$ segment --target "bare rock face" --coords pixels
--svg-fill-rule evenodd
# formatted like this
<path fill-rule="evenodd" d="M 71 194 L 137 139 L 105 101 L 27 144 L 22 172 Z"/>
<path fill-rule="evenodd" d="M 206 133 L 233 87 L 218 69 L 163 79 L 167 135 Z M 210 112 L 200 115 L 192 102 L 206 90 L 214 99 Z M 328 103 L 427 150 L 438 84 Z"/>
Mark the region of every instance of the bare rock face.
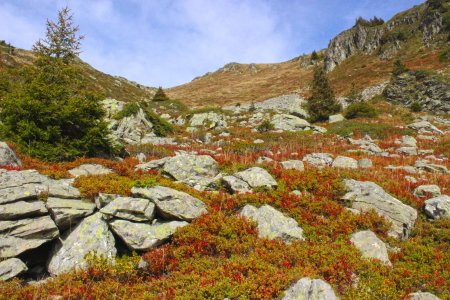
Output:
<path fill-rule="evenodd" d="M 283 300 L 299 300 L 297 299 L 306 300 L 337 300 L 339 299 L 336 295 L 331 286 L 326 282 L 320 279 L 313 279 L 306 277 L 298 281 L 287 290 L 284 294 Z"/>
<path fill-rule="evenodd" d="M 88 265 L 84 257 L 92 252 L 110 259 L 115 257 L 117 251 L 115 247 L 115 240 L 108 228 L 108 224 L 102 219 L 102 213 L 97 213 L 86 218 L 74 229 L 65 233 L 61 240 L 54 247 L 48 261 L 48 270 L 50 274 L 55 275 L 64 273 L 74 268 L 83 268 Z"/>
<path fill-rule="evenodd" d="M 5 281 L 17 276 L 22 273 L 27 271 L 28 269 L 27 267 L 20 259 L 16 258 L 11 258 L 0 262 L 0 281 Z"/>
<path fill-rule="evenodd" d="M 352 180 L 345 180 L 344 182 L 348 191 L 342 198 L 345 201 L 349 201 L 351 208 L 361 211 L 368 211 L 372 209 L 392 223 L 389 235 L 400 239 L 404 239 L 408 238 L 410 230 L 413 228 L 417 217 L 417 211 L 413 208 L 404 204 L 384 191 L 380 186 L 372 182 L 367 182 Z"/>
<path fill-rule="evenodd" d="M 21 166 L 21 162 L 14 153 L 5 142 L 0 142 L 0 166 L 9 166 L 16 167 Z"/>

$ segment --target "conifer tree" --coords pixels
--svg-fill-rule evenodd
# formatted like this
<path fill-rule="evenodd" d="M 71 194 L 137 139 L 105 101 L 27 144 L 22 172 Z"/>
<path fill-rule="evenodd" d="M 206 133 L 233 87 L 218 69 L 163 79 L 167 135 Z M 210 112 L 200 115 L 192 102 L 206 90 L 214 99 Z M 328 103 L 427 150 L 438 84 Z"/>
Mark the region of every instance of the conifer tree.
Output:
<path fill-rule="evenodd" d="M 312 122 L 321 121 L 327 120 L 330 115 L 337 113 L 342 109 L 341 105 L 336 101 L 335 96 L 327 77 L 325 70 L 321 67 L 316 67 L 314 71 L 314 75 L 312 83 L 312 95 L 309 100 L 306 106 Z"/>
<path fill-rule="evenodd" d="M 163 87 L 159 87 L 152 100 L 153 101 L 157 102 L 160 101 L 164 101 L 169 100 L 169 99 L 162 88 Z"/>

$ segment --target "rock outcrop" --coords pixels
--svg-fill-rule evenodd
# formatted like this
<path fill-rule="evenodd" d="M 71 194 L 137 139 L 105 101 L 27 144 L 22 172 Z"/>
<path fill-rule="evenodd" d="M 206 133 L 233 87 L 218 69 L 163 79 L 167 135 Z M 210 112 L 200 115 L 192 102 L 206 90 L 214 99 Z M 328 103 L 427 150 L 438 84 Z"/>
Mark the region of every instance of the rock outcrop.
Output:
<path fill-rule="evenodd" d="M 312 279 L 307 277 L 301 279 L 284 292 L 284 296 L 281 300 L 296 300 L 300 299 L 305 300 L 337 300 L 339 299 L 330 285 L 326 282 L 320 279 Z"/>
<path fill-rule="evenodd" d="M 381 241 L 372 231 L 366 230 L 368 231 L 361 231 L 353 234 L 350 240 L 361 253 L 363 257 L 373 259 L 378 259 L 383 263 L 387 265 L 392 265 L 389 259 L 387 250 L 386 246 L 383 241 Z"/>

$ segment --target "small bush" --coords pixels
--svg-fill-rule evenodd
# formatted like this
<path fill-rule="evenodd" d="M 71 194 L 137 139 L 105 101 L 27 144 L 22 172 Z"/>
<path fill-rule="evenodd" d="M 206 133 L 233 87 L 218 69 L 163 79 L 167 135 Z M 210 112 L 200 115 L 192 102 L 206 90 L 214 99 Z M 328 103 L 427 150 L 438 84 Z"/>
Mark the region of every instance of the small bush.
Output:
<path fill-rule="evenodd" d="M 407 67 L 398 59 L 395 62 L 394 61 L 392 73 L 393 77 L 397 77 L 402 74 L 408 71 L 409 71 Z"/>
<path fill-rule="evenodd" d="M 386 22 L 383 19 L 375 16 L 376 17 L 370 18 L 372 19 L 367 20 L 362 17 L 359 17 L 356 21 L 355 25 L 359 25 L 367 27 L 373 27 L 381 25 L 382 25 Z"/>
<path fill-rule="evenodd" d="M 131 188 L 134 184 L 133 180 L 127 177 L 120 176 L 114 173 L 110 174 L 104 175 L 81 176 L 75 179 L 74 183 L 74 187 L 78 188 L 82 196 L 88 199 L 94 199 L 99 193 L 116 194 L 127 196 L 131 195 Z"/>
<path fill-rule="evenodd" d="M 413 102 L 410 106 L 411 111 L 415 112 L 419 112 L 422 111 L 422 106 L 419 102 L 415 101 L 416 102 Z"/>
<path fill-rule="evenodd" d="M 152 101 L 159 102 L 165 101 L 169 100 L 169 99 L 162 88 L 163 87 L 159 87 L 152 100 Z"/>
<path fill-rule="evenodd" d="M 403 135 L 410 135 L 414 132 L 410 129 L 401 129 L 396 127 L 392 125 L 385 124 L 369 123 L 360 122 L 353 120 L 348 120 L 341 122 L 335 123 L 330 125 L 328 129 L 328 133 L 333 134 L 339 135 L 345 137 L 354 135 L 363 136 L 367 134 L 376 139 L 383 139 L 390 135 L 394 134 Z"/>
<path fill-rule="evenodd" d="M 361 118 L 372 118 L 377 117 L 378 113 L 375 107 L 371 104 L 367 102 L 357 102 L 359 103 L 354 103 L 350 105 L 347 109 L 345 113 L 345 117 L 348 119 Z"/>
<path fill-rule="evenodd" d="M 125 104 L 122 110 L 118 113 L 117 118 L 120 119 L 134 115 L 136 115 L 139 111 L 140 108 L 138 104 L 136 103 L 129 103 Z"/>
<path fill-rule="evenodd" d="M 442 62 L 446 62 L 450 61 L 450 48 L 446 49 L 441 52 L 440 52 L 439 56 L 439 60 Z M 450 35 L 449 36 L 450 38 Z"/>
<path fill-rule="evenodd" d="M 319 60 L 319 56 L 315 50 L 314 50 L 311 55 L 311 61 L 314 61 L 312 62 Z"/>
<path fill-rule="evenodd" d="M 173 128 L 171 124 L 167 121 L 159 116 L 151 110 L 147 109 L 146 111 L 145 109 L 146 117 L 153 125 L 153 132 L 158 136 L 165 136 L 171 133 L 173 133 Z"/>
<path fill-rule="evenodd" d="M 264 120 L 263 123 L 262 123 L 256 128 L 258 132 L 267 132 L 273 130 L 274 128 L 273 124 L 269 121 L 268 120 Z"/>

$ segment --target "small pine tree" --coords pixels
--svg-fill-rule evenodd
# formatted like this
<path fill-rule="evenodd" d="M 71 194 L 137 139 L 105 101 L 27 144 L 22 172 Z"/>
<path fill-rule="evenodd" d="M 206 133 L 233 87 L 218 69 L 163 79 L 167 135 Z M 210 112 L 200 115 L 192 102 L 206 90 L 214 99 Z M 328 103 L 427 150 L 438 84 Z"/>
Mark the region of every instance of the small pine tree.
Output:
<path fill-rule="evenodd" d="M 312 62 L 319 60 L 319 57 L 316 51 L 314 50 L 311 55 L 311 61 L 314 61 Z"/>
<path fill-rule="evenodd" d="M 392 73 L 393 77 L 397 77 L 402 74 L 408 71 L 409 71 L 407 67 L 398 59 L 395 62 L 394 61 Z"/>
<path fill-rule="evenodd" d="M 312 83 L 312 96 L 310 97 L 306 107 L 310 116 L 310 120 L 313 122 L 319 121 L 323 121 L 327 120 L 329 116 L 337 113 L 341 111 L 342 109 L 341 105 L 336 101 L 335 96 L 327 77 L 324 69 L 320 67 L 316 67 L 314 71 L 314 75 Z"/>
<path fill-rule="evenodd" d="M 169 99 L 162 88 L 163 87 L 159 87 L 152 100 L 153 101 L 158 102 L 165 101 L 169 100 Z"/>

